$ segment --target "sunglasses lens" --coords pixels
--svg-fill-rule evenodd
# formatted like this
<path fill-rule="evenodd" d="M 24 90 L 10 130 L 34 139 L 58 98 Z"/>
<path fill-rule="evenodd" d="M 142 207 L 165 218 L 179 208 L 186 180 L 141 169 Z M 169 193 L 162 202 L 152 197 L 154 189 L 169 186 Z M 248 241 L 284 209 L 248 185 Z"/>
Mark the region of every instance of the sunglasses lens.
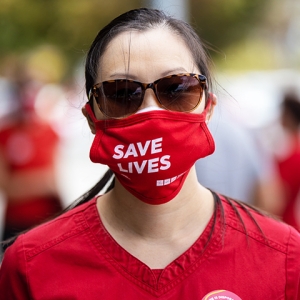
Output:
<path fill-rule="evenodd" d="M 141 104 L 143 96 L 143 92 L 142 87 L 138 83 L 126 80 L 117 80 L 115 81 L 107 82 L 103 82 L 102 86 L 98 90 L 98 97 L 95 97 L 98 104 L 101 110 L 105 115 L 109 117 L 116 118 L 123 117 L 134 113 L 137 111 Z"/>
<path fill-rule="evenodd" d="M 158 81 L 156 88 L 156 91 L 159 98 L 160 103 L 167 109 L 172 111 L 187 112 L 191 111 L 196 108 L 201 100 L 203 89 L 199 81 L 195 78 L 191 76 L 173 76 L 168 78 L 164 78 Z"/>

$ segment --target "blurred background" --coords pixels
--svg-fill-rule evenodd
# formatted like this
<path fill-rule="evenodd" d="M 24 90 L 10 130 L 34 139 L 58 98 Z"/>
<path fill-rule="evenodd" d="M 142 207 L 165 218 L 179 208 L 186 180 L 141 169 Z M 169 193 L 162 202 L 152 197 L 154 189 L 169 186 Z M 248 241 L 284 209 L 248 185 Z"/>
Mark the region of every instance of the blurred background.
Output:
<path fill-rule="evenodd" d="M 281 217 L 287 205 L 286 186 L 282 163 L 291 153 L 298 130 L 291 139 L 282 120 L 282 103 L 286 95 L 292 93 L 298 102 L 300 88 L 300 0 L 225 0 L 204 0 L 144 1 L 133 0 L 121 1 L 87 0 L 83 1 L 67 0 L 2 0 L 0 8 L 0 200 L 0 230 L 3 231 L 5 210 L 9 199 L 18 204 L 22 197 L 15 191 L 20 187 L 21 175 L 28 179 L 31 175 L 41 190 L 39 195 L 55 196 L 64 207 L 85 192 L 97 182 L 105 170 L 105 166 L 92 164 L 89 159 L 89 149 L 93 139 L 80 109 L 87 100 L 84 91 L 84 59 L 89 46 L 99 30 L 114 17 L 130 9 L 146 6 L 159 8 L 190 23 L 207 45 L 212 58 L 215 81 L 213 90 L 218 96 L 218 103 L 214 117 L 209 126 L 216 139 L 217 149 L 223 150 L 196 165 L 200 182 L 227 195 L 256 205 Z M 16 132 L 21 120 L 21 124 L 30 119 L 38 120 L 48 127 L 49 133 L 41 133 L 30 145 L 30 131 Z M 298 187 L 294 187 L 293 205 L 295 228 L 300 209 Z M 296 172 L 300 167 L 292 162 L 287 173 L 300 178 Z M 43 148 L 49 148 L 47 159 L 40 157 Z M 53 136 L 51 144 L 48 139 L 42 144 L 42 136 Z M 43 127 L 35 123 L 33 128 Z M 30 182 L 23 184 L 29 189 Z"/>

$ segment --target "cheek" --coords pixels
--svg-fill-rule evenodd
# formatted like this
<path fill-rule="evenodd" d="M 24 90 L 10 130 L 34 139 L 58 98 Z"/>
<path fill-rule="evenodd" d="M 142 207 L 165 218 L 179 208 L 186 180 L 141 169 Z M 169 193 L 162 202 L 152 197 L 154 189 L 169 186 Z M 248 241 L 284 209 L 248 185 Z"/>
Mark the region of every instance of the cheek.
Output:
<path fill-rule="evenodd" d="M 98 104 L 97 104 L 95 99 L 93 99 L 93 103 L 94 113 L 97 120 L 103 120 L 107 118 L 108 117 L 104 116 L 100 109 L 99 110 Z"/>
<path fill-rule="evenodd" d="M 192 113 L 196 113 L 198 114 L 202 113 L 205 107 L 206 97 L 205 99 L 205 94 L 203 94 L 202 99 L 200 103 L 197 108 L 193 111 L 192 112 Z"/>

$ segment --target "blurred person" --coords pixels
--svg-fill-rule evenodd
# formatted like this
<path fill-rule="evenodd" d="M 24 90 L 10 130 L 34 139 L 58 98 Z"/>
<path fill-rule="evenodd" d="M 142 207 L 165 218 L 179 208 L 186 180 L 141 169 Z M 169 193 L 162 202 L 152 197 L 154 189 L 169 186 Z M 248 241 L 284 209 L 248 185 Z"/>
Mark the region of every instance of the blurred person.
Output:
<path fill-rule="evenodd" d="M 300 235 L 294 228 L 273 219 L 252 208 L 207 189 L 198 182 L 194 164 L 199 159 L 213 153 L 215 144 L 206 124 L 211 118 L 217 99 L 212 90 L 212 77 L 209 58 L 201 40 L 191 26 L 158 10 L 141 8 L 126 12 L 113 20 L 97 34 L 87 54 L 85 74 L 88 100 L 82 111 L 95 138 L 90 149 L 90 157 L 93 162 L 107 165 L 109 169 L 95 186 L 76 201 L 60 216 L 17 237 L 6 250 L 0 271 L 0 294 L 6 299 L 145 299 L 209 299 L 212 295 L 221 299 L 280 299 L 297 300 L 300 294 Z"/>
<path fill-rule="evenodd" d="M 294 91 L 285 92 L 281 106 L 280 122 L 284 131 L 284 137 L 277 142 L 283 144 L 283 147 L 279 148 L 283 151 L 278 151 L 276 155 L 279 172 L 284 190 L 284 200 L 285 202 L 282 217 L 283 221 L 291 225 L 300 231 L 300 96 Z"/>
<path fill-rule="evenodd" d="M 28 69 L 22 62 L 17 60 L 9 69 L 10 73 L 11 95 L 10 104 L 12 108 L 1 120 L 0 137 L 0 190 L 2 190 L 6 204 L 4 219 L 4 231 L 1 237 L 5 240 L 44 221 L 61 210 L 62 206 L 56 183 L 55 162 L 59 138 L 48 122 L 40 118 L 35 111 L 35 102 L 36 96 L 43 84 L 33 79 L 28 73 Z"/>
<path fill-rule="evenodd" d="M 213 117 L 208 125 L 214 138 L 216 146 L 216 150 L 212 155 L 196 161 L 196 169 L 199 182 L 208 188 L 219 192 L 227 196 L 256 206 L 275 215 L 280 215 L 282 208 L 282 204 L 281 191 L 278 185 L 278 177 L 276 174 L 275 162 L 272 156 L 267 153 L 259 142 L 259 139 L 255 137 L 254 132 L 252 132 L 239 122 L 232 119 L 225 110 L 216 109 Z"/>

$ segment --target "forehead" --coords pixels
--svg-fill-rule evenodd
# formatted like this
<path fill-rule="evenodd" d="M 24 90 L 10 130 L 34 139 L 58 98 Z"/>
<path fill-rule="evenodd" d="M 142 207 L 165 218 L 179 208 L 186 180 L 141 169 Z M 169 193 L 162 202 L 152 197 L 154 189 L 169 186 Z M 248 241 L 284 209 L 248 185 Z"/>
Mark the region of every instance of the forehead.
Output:
<path fill-rule="evenodd" d="M 165 27 L 158 27 L 141 32 L 135 31 L 129 31 L 121 33 L 114 38 L 108 45 L 100 60 L 98 72 L 98 80 L 103 81 L 112 78 L 120 78 L 119 75 L 126 74 L 133 79 L 137 79 L 141 81 L 148 82 L 153 81 L 161 76 L 165 73 L 171 74 L 183 72 L 199 72 L 195 66 L 194 60 L 190 50 L 181 37 Z"/>

